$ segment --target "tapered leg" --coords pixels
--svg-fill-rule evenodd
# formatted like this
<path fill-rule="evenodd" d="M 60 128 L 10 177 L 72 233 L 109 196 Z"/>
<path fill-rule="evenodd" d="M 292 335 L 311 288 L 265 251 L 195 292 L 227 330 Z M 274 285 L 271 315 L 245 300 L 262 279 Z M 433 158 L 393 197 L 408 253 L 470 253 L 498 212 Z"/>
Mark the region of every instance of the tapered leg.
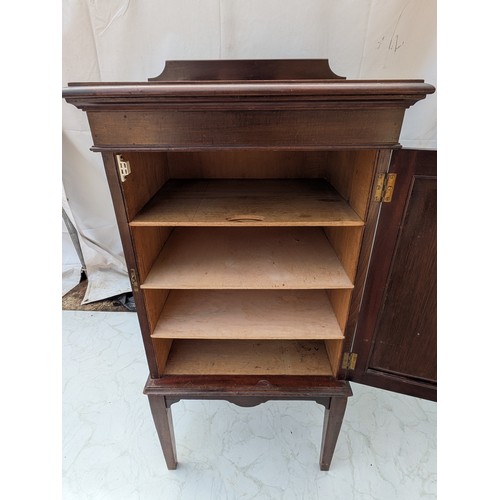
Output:
<path fill-rule="evenodd" d="M 153 418 L 165 459 L 169 470 L 174 470 L 177 466 L 177 461 L 171 411 L 170 407 L 167 403 L 164 396 L 148 395 L 149 402 Z"/>
<path fill-rule="evenodd" d="M 331 397 L 329 408 L 325 409 L 323 430 L 320 461 L 320 470 L 325 471 L 329 471 L 334 451 L 340 431 L 347 403 L 347 397 Z"/>

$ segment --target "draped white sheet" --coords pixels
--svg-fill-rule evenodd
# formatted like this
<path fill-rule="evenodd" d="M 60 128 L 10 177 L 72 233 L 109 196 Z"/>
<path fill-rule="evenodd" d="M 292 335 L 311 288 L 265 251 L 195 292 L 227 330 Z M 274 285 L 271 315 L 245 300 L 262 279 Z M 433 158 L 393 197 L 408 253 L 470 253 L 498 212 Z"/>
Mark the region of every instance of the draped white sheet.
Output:
<path fill-rule="evenodd" d="M 162 71 L 167 59 L 328 58 L 334 73 L 353 79 L 421 78 L 436 86 L 436 0 L 167 0 L 134 1 L 130 0 L 68 0 L 63 3 L 63 86 L 72 81 L 144 81 Z M 85 114 L 64 102 L 63 107 L 63 183 L 67 205 L 79 234 L 89 282 L 85 303 L 130 291 L 122 249 L 100 155 L 89 151 L 92 141 Z M 400 141 L 404 147 L 436 149 L 436 93 L 407 110 Z M 69 243 L 63 246 L 63 270 L 79 279 L 79 263 Z"/>

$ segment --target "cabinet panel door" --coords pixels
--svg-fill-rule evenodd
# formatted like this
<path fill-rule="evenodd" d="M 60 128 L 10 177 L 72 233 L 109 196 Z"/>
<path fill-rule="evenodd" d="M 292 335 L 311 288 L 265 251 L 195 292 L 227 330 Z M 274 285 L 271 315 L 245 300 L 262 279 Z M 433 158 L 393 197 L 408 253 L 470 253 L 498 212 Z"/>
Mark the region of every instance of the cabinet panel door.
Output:
<path fill-rule="evenodd" d="M 437 379 L 436 370 L 436 238 L 437 178 L 436 151 L 399 150 L 394 152 L 391 162 L 390 172 L 398 174 L 392 202 L 382 204 L 362 303 L 352 351 L 358 354 L 355 368 L 347 377 L 354 381 L 423 398 L 435 400 Z"/>

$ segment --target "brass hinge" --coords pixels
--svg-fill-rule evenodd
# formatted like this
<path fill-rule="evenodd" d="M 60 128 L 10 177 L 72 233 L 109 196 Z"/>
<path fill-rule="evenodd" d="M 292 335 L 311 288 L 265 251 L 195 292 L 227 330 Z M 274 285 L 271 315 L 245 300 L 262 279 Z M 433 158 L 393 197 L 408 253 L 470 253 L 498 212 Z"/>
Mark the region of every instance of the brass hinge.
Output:
<path fill-rule="evenodd" d="M 393 173 L 383 173 L 379 174 L 378 173 L 375 189 L 374 201 L 379 202 L 383 202 L 387 203 L 392 201 L 392 197 L 395 185 L 397 174 Z"/>
<path fill-rule="evenodd" d="M 136 271 L 135 269 L 131 268 L 129 271 L 130 280 L 134 291 L 137 292 L 139 291 L 139 287 L 137 278 Z"/>
<path fill-rule="evenodd" d="M 349 353 L 347 352 L 343 354 L 342 369 L 347 370 L 354 370 L 356 365 L 357 359 L 357 353 Z"/>
<path fill-rule="evenodd" d="M 116 160 L 118 167 L 120 178 L 122 183 L 125 182 L 126 178 L 131 172 L 130 162 L 123 159 L 123 158 L 121 154 L 116 154 Z"/>

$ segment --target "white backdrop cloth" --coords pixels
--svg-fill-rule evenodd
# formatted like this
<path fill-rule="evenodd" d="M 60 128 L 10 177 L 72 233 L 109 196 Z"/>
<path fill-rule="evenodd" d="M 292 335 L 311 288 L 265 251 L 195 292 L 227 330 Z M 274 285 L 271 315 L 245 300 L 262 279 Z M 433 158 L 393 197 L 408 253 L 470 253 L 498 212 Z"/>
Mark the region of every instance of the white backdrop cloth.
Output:
<path fill-rule="evenodd" d="M 265 0 L 152 0 L 144 1 L 122 0 L 68 0 L 63 3 L 63 87 L 69 82 L 126 81 L 144 81 L 161 73 L 166 59 L 328 58 L 333 72 L 351 79 L 420 78 L 436 86 L 436 0 Z M 84 302 L 90 302 L 119 294 L 130 290 L 122 249 L 100 155 L 89 151 L 92 141 L 85 113 L 64 102 L 62 120 L 63 132 L 62 171 L 63 199 L 78 231 L 89 282 Z M 428 149 L 436 149 L 436 93 L 407 110 L 400 140 L 404 147 Z M 63 229 L 63 271 L 79 279 L 79 262 Z"/>

